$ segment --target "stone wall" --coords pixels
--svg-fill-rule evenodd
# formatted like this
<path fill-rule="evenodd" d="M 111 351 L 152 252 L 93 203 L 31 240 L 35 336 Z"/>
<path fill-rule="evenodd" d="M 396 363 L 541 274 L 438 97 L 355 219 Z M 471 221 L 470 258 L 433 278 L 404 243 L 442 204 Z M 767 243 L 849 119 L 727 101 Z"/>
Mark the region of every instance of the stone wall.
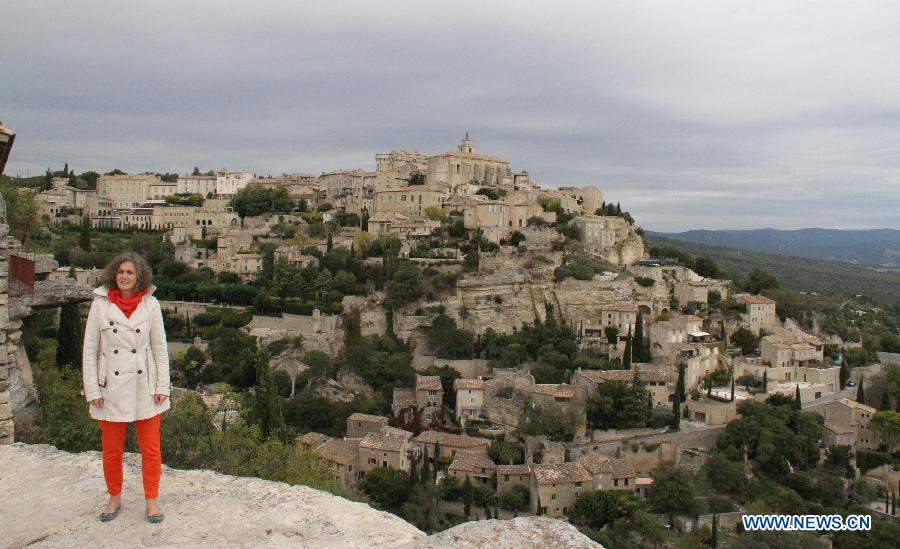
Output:
<path fill-rule="evenodd" d="M 412 365 L 416 371 L 421 371 L 433 366 L 443 367 L 444 366 L 449 366 L 460 373 L 461 377 L 470 379 L 489 374 L 489 361 L 486 359 L 465 359 L 455 360 L 438 358 L 430 355 L 414 355 Z"/>

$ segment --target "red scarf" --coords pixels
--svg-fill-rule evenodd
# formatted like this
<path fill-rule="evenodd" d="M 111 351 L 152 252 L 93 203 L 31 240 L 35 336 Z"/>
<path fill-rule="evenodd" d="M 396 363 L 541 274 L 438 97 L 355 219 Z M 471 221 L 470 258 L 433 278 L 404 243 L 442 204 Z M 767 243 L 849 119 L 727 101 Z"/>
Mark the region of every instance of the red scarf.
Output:
<path fill-rule="evenodd" d="M 133 313 L 146 293 L 146 289 L 140 291 L 133 294 L 128 299 L 122 296 L 118 288 L 113 288 L 108 290 L 107 296 L 109 301 L 117 305 L 126 317 L 129 318 Z"/>

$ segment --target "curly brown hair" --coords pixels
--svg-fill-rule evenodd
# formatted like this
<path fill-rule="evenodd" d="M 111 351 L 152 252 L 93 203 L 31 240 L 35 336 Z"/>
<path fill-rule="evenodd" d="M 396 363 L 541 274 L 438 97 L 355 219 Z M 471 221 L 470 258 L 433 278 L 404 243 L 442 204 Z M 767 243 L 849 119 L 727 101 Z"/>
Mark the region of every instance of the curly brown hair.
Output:
<path fill-rule="evenodd" d="M 145 259 L 133 252 L 125 252 L 118 255 L 104 267 L 101 277 L 101 281 L 104 286 L 109 289 L 117 287 L 116 276 L 118 270 L 122 263 L 131 262 L 135 267 L 137 278 L 135 290 L 140 291 L 146 289 L 151 285 L 153 276 L 151 267 Z"/>

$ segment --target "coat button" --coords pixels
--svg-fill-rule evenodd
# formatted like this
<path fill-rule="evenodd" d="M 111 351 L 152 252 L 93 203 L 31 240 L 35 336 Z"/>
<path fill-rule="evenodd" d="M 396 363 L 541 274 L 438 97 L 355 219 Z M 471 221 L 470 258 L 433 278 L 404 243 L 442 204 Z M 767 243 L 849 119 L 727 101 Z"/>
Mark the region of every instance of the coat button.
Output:
<path fill-rule="evenodd" d="M 119 350 L 118 352 L 118 349 L 116 349 L 112 352 L 115 354 L 118 354 Z"/>
<path fill-rule="evenodd" d="M 132 353 L 136 353 L 137 352 L 136 349 L 132 349 L 131 351 Z"/>
<path fill-rule="evenodd" d="M 114 325 L 114 321 L 109 321 L 109 325 L 112 326 Z"/>
<path fill-rule="evenodd" d="M 142 374 L 142 370 L 138 370 L 137 372 L 138 374 Z"/>
<path fill-rule="evenodd" d="M 140 329 L 136 329 L 136 333 L 140 333 L 141 330 Z"/>
<path fill-rule="evenodd" d="M 115 327 L 113 330 L 113 333 L 117 333 L 117 329 Z"/>
<path fill-rule="evenodd" d="M 116 371 L 113 373 L 117 376 L 120 374 L 118 373 L 120 372 Z"/>

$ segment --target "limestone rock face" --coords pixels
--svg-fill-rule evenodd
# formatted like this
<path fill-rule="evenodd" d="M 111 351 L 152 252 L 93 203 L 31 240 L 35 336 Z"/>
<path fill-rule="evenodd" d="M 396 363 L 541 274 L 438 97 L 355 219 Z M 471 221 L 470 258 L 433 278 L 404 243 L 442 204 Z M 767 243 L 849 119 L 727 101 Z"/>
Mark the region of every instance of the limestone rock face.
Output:
<path fill-rule="evenodd" d="M 604 549 L 601 545 L 592 541 L 568 523 L 546 517 L 519 517 L 511 520 L 490 520 L 466 523 L 422 539 L 403 545 L 403 549 L 423 549 L 428 548 L 441 549 L 451 547 L 455 549 L 505 548 L 514 549 L 537 547 L 558 548 L 579 548 Z"/>
<path fill-rule="evenodd" d="M 429 537 L 397 516 L 314 489 L 251 478 L 234 477 L 201 470 L 186 471 L 163 468 L 160 504 L 167 518 L 159 526 L 145 522 L 139 455 L 126 453 L 122 511 L 113 523 L 101 523 L 96 519 L 106 499 L 100 455 L 96 452 L 72 454 L 44 445 L 15 444 L 0 446 L 0 513 L 0 547 L 119 547 L 126 546 L 187 547 L 286 547 L 340 548 L 417 547 L 427 548 L 462 547 L 599 547 L 567 523 L 543 517 L 471 522 Z"/>

